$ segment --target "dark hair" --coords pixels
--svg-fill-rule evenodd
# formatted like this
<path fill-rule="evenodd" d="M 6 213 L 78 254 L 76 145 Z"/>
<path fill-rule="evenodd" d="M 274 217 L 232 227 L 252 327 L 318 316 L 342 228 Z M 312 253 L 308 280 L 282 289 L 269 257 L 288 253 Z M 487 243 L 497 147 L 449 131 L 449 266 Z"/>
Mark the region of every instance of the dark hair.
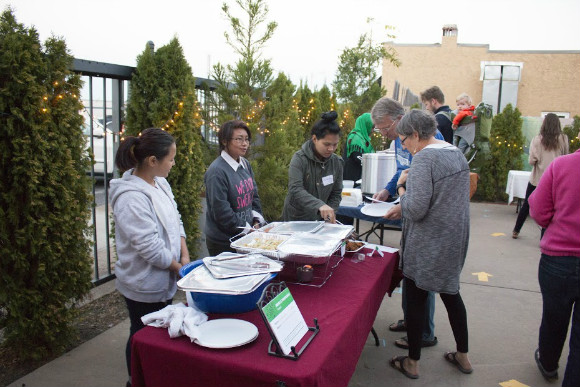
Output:
<path fill-rule="evenodd" d="M 245 122 L 240 120 L 231 120 L 222 124 L 218 133 L 219 150 L 220 154 L 226 148 L 226 144 L 232 139 L 233 131 L 236 129 L 244 129 L 247 133 L 249 141 L 251 138 L 251 133 L 249 128 Z"/>
<path fill-rule="evenodd" d="M 161 160 L 168 155 L 171 145 L 175 143 L 174 138 L 167 132 L 158 128 L 150 128 L 143 130 L 139 137 L 133 136 L 128 136 L 123 138 L 117 151 L 115 161 L 118 168 L 123 171 L 128 170 L 135 167 L 140 166 L 147 157 L 154 156 L 159 160 Z"/>
<path fill-rule="evenodd" d="M 559 117 L 553 113 L 548 113 L 545 117 L 540 130 L 541 137 L 541 145 L 548 150 L 553 150 L 558 148 L 559 143 L 559 138 L 562 133 L 560 121 Z"/>
<path fill-rule="evenodd" d="M 445 102 L 444 95 L 441 89 L 437 86 L 434 86 L 420 93 L 420 97 L 422 101 L 429 101 L 433 99 L 437 100 L 441 105 Z"/>
<path fill-rule="evenodd" d="M 311 135 L 315 135 L 317 139 L 323 138 L 328 134 L 340 134 L 340 129 L 339 125 L 335 121 L 338 116 L 336 111 L 330 111 L 322 114 L 321 119 L 316 122 L 313 126 L 311 130 Z"/>

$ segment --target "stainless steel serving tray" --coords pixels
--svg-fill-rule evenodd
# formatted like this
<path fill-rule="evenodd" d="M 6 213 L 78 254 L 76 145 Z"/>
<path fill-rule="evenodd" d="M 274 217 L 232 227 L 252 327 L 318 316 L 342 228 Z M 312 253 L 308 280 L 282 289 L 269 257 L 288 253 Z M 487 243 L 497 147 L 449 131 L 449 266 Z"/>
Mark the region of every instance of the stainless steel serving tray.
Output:
<path fill-rule="evenodd" d="M 223 279 L 216 279 L 204 265 L 199 265 L 192 270 L 184 277 L 180 279 L 177 283 L 179 289 L 189 292 L 212 293 L 234 295 L 247 294 L 252 292 L 271 277 L 270 273 L 264 274 L 252 275 Z"/>
<path fill-rule="evenodd" d="M 341 225 L 328 223 L 324 223 L 321 228 L 311 234 L 319 236 L 326 238 L 332 238 L 345 239 L 354 232 L 354 227 L 350 225 Z"/>
<path fill-rule="evenodd" d="M 258 231 L 254 231 L 232 242 L 230 246 L 238 252 L 245 253 L 259 253 L 271 258 L 280 259 L 280 255 L 277 250 L 278 245 L 290 238 L 290 235 L 282 234 L 269 233 Z"/>

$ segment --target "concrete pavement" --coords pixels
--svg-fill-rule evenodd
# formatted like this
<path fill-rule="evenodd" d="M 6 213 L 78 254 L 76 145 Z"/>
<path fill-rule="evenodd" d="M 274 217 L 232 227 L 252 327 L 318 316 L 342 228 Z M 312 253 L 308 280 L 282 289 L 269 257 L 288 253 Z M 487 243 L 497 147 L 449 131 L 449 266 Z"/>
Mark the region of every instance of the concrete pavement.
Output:
<path fill-rule="evenodd" d="M 382 343 L 378 348 L 370 335 L 349 386 L 442 386 L 493 386 L 514 387 L 526 385 L 535 387 L 560 385 L 561 381 L 550 383 L 544 381 L 532 357 L 537 344 L 542 303 L 537 277 L 540 231 L 531 218 L 527 220 L 517 240 L 510 238 L 516 218 L 515 205 L 471 203 L 471 237 L 467 260 L 461 278 L 461 292 L 468 311 L 470 358 L 475 371 L 470 375 L 463 374 L 443 360 L 443 353 L 454 349 L 454 341 L 445 310 L 440 298 L 436 297 L 435 329 L 439 342 L 438 346 L 422 349 L 419 380 L 410 380 L 389 366 L 387 361 L 393 356 L 407 353 L 393 345 L 393 341 L 405 334 L 388 331 L 388 325 L 402 317 L 400 292 L 385 298 L 378 313 L 374 326 Z M 127 320 L 64 355 L 14 382 L 9 386 L 123 386 L 126 381 L 124 350 L 129 324 Z M 400 235 L 399 231 L 386 231 L 384 244 L 398 248 Z M 560 376 L 562 377 L 568 354 L 567 340 L 560 363 Z M 113 283 L 107 283 L 94 291 L 102 294 L 115 290 Z M 361 228 L 370 226 L 365 222 L 361 222 Z M 374 236 L 368 241 L 377 243 Z"/>

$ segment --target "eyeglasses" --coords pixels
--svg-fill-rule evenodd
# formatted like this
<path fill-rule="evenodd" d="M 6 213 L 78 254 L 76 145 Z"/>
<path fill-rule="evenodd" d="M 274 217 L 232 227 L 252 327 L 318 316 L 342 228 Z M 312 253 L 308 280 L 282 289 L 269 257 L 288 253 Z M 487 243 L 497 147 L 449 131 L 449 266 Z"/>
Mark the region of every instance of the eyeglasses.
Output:
<path fill-rule="evenodd" d="M 238 138 L 233 138 L 230 140 L 238 144 L 248 143 L 248 144 L 250 143 L 250 139 L 247 137 L 236 137 Z"/>
<path fill-rule="evenodd" d="M 401 140 L 401 145 L 404 145 L 404 143 L 407 139 L 409 136 L 405 136 L 404 139 Z"/>
<path fill-rule="evenodd" d="M 395 119 L 397 120 L 392 121 L 391 125 L 390 125 L 387 127 L 380 128 L 376 126 L 375 125 L 375 129 L 379 130 L 380 131 L 384 130 L 386 131 L 390 131 L 395 124 L 399 121 L 399 118 Z"/>

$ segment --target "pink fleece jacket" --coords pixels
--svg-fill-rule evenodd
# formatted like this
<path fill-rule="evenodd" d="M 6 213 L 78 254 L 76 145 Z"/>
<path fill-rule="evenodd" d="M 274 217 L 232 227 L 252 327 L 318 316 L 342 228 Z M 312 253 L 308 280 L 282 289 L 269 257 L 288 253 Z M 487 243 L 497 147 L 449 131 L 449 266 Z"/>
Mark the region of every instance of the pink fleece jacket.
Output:
<path fill-rule="evenodd" d="M 580 257 L 580 149 L 571 154 L 558 157 L 552 161 L 541 178 L 537 187 L 528 200 L 531 217 L 542 227 L 547 229 L 540 243 L 542 253 L 553 256 L 573 256 Z"/>

